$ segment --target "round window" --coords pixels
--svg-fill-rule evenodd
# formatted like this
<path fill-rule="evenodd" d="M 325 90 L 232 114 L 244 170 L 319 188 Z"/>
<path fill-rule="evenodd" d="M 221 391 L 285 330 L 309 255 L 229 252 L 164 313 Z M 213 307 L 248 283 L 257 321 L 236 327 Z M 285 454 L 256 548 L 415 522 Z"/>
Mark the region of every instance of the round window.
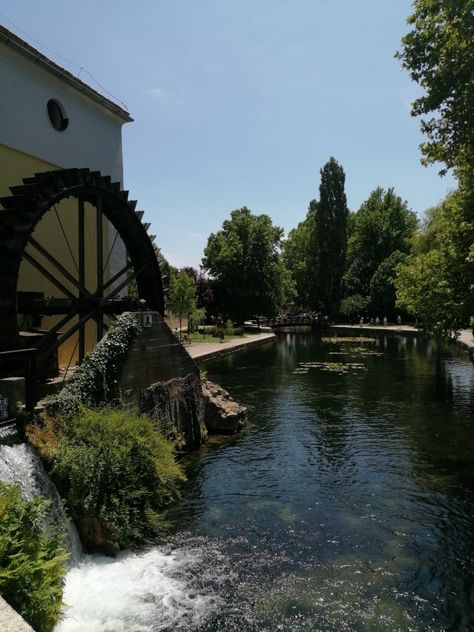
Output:
<path fill-rule="evenodd" d="M 58 131 L 62 131 L 66 129 L 69 121 L 65 114 L 65 111 L 63 107 L 58 101 L 54 99 L 50 99 L 47 104 L 48 115 L 51 123 L 54 128 Z"/>

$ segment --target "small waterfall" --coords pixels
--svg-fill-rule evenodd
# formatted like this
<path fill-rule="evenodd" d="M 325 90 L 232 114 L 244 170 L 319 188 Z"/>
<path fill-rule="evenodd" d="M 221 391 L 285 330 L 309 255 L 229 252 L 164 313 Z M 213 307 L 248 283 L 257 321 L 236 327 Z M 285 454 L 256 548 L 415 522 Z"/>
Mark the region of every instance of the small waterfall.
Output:
<path fill-rule="evenodd" d="M 41 496 L 51 501 L 51 505 L 48 513 L 51 523 L 59 526 L 64 530 L 67 547 L 70 553 L 69 565 L 79 562 L 82 556 L 82 549 L 78 534 L 71 520 L 67 517 L 58 492 L 48 475 L 35 449 L 29 444 L 24 443 L 15 445 L 0 445 L 0 480 L 7 483 L 20 485 L 23 498 L 28 500 L 35 496 Z"/>

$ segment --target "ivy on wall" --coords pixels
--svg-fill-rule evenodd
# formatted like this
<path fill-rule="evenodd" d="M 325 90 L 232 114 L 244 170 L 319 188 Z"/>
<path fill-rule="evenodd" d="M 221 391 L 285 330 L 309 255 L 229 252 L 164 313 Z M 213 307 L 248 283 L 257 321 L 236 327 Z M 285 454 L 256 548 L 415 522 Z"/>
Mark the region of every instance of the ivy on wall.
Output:
<path fill-rule="evenodd" d="M 68 380 L 63 389 L 57 394 L 48 398 L 45 405 L 46 413 L 52 416 L 58 415 L 67 420 L 76 416 L 82 406 L 93 408 L 98 408 L 120 402 L 119 380 L 122 368 L 131 347 L 142 328 L 140 320 L 134 314 L 126 313 L 121 315 L 113 326 L 96 346 L 92 352 L 76 370 L 72 378 Z"/>

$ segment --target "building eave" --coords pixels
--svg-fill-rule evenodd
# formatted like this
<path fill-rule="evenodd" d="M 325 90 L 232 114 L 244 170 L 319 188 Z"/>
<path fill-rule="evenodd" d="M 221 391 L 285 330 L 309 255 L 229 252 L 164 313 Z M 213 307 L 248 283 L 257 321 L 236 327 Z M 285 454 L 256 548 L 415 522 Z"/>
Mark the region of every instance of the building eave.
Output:
<path fill-rule="evenodd" d="M 113 113 L 125 122 L 129 122 L 133 121 L 129 113 L 124 109 L 92 88 L 87 84 L 77 78 L 71 73 L 57 64 L 12 32 L 0 25 L 0 41 L 31 61 L 35 63 L 91 99 Z"/>

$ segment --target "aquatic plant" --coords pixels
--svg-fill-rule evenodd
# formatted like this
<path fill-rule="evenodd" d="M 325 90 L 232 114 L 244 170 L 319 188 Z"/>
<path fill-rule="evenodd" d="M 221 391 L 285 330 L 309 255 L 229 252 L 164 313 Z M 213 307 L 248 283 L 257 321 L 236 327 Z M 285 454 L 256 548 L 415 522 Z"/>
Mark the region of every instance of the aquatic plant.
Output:
<path fill-rule="evenodd" d="M 342 374 L 352 371 L 367 371 L 367 367 L 363 364 L 359 363 L 350 363 L 328 362 L 303 362 L 292 372 L 295 374 L 303 374 L 308 373 L 310 369 L 315 368 L 325 372 L 332 372 Z"/>
<path fill-rule="evenodd" d="M 330 337 L 322 337 L 321 342 L 328 344 L 354 343 L 376 343 L 376 338 L 362 336 L 354 337 L 344 337 L 332 336 Z"/>
<path fill-rule="evenodd" d="M 43 527 L 45 516 L 50 501 L 37 497 L 28 501 L 23 499 L 19 488 L 0 482 L 0 594 L 38 632 L 50 632 L 58 620 L 62 603 L 63 578 L 67 570 L 66 561 L 68 556 L 64 548 L 63 536 L 56 532 L 46 533 Z"/>

